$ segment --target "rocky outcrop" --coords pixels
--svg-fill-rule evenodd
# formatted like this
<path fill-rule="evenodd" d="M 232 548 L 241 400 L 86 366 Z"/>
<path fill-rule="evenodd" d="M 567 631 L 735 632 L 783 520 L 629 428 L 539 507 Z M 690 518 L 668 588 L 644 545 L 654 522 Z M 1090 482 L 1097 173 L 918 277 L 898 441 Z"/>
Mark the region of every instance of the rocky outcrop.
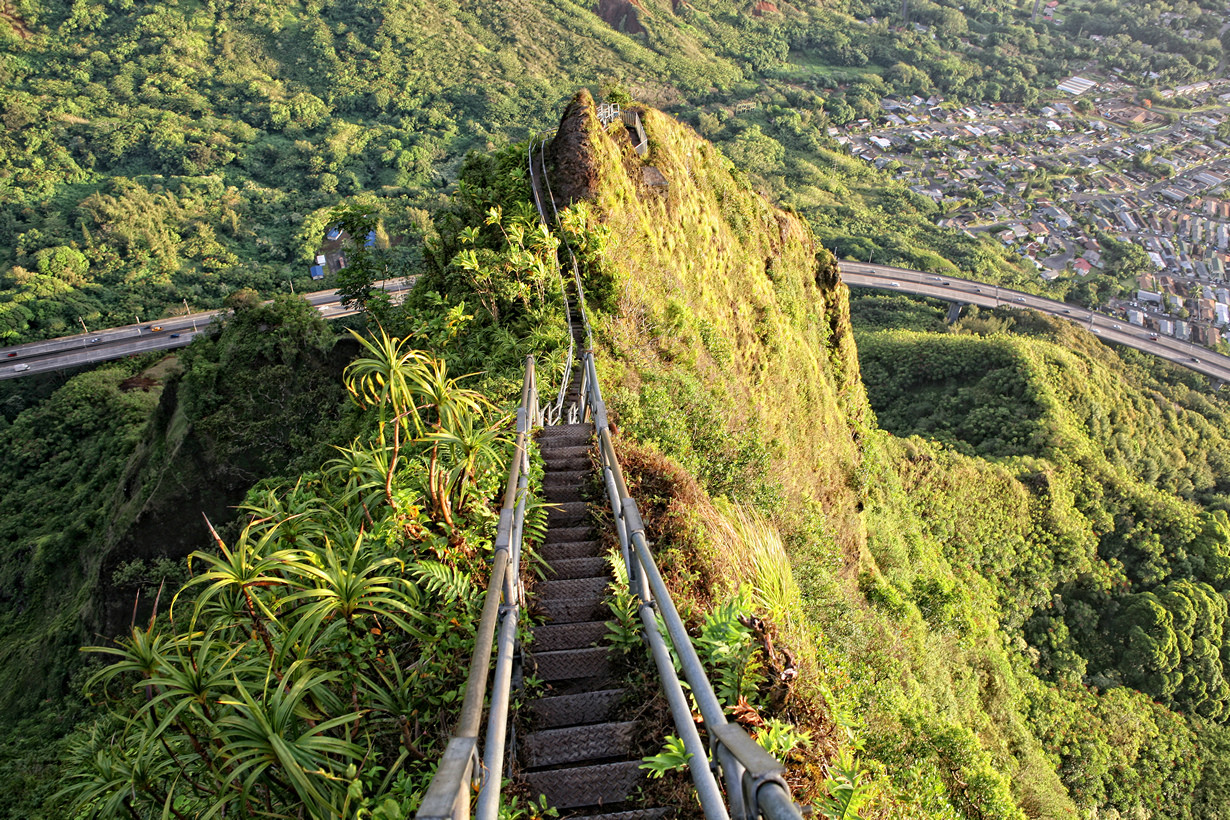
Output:
<path fill-rule="evenodd" d="M 629 34 L 642 34 L 648 32 L 640 20 L 640 12 L 643 8 L 634 0 L 599 0 L 596 12 L 603 19 L 614 28 Z"/>
<path fill-rule="evenodd" d="M 576 201 L 594 199 L 598 189 L 599 173 L 592 135 L 602 127 L 596 117 L 594 100 L 588 89 L 582 89 L 568 105 L 561 120 L 556 136 L 548 147 L 548 156 L 552 166 L 551 181 L 553 192 L 558 205 L 562 208 Z"/>

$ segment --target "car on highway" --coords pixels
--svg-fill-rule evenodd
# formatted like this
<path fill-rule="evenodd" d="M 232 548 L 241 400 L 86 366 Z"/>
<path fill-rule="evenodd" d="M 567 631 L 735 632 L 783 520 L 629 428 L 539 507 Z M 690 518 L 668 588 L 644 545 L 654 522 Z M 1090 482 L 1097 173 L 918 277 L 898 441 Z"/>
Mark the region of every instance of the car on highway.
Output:
<path fill-rule="evenodd" d="M 175 339 L 180 338 L 181 334 L 177 333 L 172 333 L 169 338 Z"/>
<path fill-rule="evenodd" d="M 1113 324 L 1112 327 L 1116 330 L 1122 330 L 1121 326 L 1118 324 Z"/>
<path fill-rule="evenodd" d="M 10 352 L 6 354 L 6 358 L 12 358 L 17 356 L 19 354 L 16 352 Z"/>
<path fill-rule="evenodd" d="M 1157 341 L 1158 339 L 1158 335 L 1156 334 L 1149 334 L 1148 338 L 1152 341 Z"/>
<path fill-rule="evenodd" d="M 22 372 L 30 369 L 30 365 L 25 363 L 21 363 L 23 364 L 18 364 L 13 367 L 13 371 L 18 372 Z"/>
<path fill-rule="evenodd" d="M 1019 297 L 1015 297 L 1015 301 L 1023 303 L 1027 300 L 1023 297 L 1017 296 Z"/>
<path fill-rule="evenodd" d="M 1070 314 L 1071 312 L 1070 310 L 1066 308 L 1061 311 L 1065 314 Z"/>
<path fill-rule="evenodd" d="M 1098 328 L 1091 328 L 1091 332 L 1100 335 L 1102 331 Z"/>
<path fill-rule="evenodd" d="M 151 326 L 150 329 L 153 332 L 159 332 L 163 330 L 164 329 L 160 326 L 154 325 L 156 326 Z"/>
<path fill-rule="evenodd" d="M 889 281 L 888 286 L 898 288 L 901 286 L 898 282 L 890 282 Z"/>
<path fill-rule="evenodd" d="M 101 343 L 102 339 L 99 337 L 95 337 L 88 340 L 87 345 L 95 345 Z"/>
<path fill-rule="evenodd" d="M 1199 363 L 1200 361 L 1199 357 L 1192 356 L 1189 360 L 1194 363 Z"/>

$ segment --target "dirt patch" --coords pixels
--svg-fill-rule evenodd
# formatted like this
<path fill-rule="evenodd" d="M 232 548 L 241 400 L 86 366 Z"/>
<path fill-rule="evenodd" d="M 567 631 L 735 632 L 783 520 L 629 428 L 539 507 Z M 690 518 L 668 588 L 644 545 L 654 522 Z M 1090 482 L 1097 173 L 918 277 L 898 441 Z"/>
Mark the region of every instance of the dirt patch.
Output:
<path fill-rule="evenodd" d="M 639 18 L 640 5 L 634 0 L 599 0 L 596 12 L 603 19 L 614 28 L 628 34 L 637 34 L 648 33 Z"/>
<path fill-rule="evenodd" d="M 762 16 L 766 14 L 775 14 L 780 13 L 778 7 L 773 3 L 766 0 L 759 0 L 752 5 L 751 13 L 755 16 Z"/>
<path fill-rule="evenodd" d="M 123 392 L 131 392 L 137 390 L 148 392 L 158 386 L 159 382 L 155 379 L 143 374 L 124 379 L 119 385 L 119 389 Z"/>
<path fill-rule="evenodd" d="M 7 0 L 0 0 L 0 19 L 7 23 L 16 34 L 24 40 L 30 39 L 33 35 L 22 19 L 17 14 L 15 5 Z"/>
<path fill-rule="evenodd" d="M 598 189 L 598 166 L 592 141 L 602 130 L 596 115 L 594 100 L 588 89 L 582 89 L 568 105 L 561 120 L 557 134 L 549 146 L 549 159 L 553 168 L 550 178 L 557 204 L 562 208 L 577 201 L 595 199 Z"/>

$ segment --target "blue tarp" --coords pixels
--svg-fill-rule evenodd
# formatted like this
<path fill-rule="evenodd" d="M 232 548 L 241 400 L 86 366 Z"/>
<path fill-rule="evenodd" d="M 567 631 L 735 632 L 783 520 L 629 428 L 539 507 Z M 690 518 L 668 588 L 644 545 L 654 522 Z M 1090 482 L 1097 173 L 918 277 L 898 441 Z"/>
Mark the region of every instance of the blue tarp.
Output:
<path fill-rule="evenodd" d="M 365 247 L 374 247 L 376 243 L 376 233 L 374 229 L 368 233 L 365 243 Z"/>
<path fill-rule="evenodd" d="M 319 265 L 312 265 L 310 268 L 310 274 L 312 279 L 322 279 L 324 276 L 323 266 Z"/>
<path fill-rule="evenodd" d="M 328 229 L 326 236 L 327 240 L 332 241 L 337 240 L 340 236 L 341 232 L 340 228 L 335 226 Z"/>

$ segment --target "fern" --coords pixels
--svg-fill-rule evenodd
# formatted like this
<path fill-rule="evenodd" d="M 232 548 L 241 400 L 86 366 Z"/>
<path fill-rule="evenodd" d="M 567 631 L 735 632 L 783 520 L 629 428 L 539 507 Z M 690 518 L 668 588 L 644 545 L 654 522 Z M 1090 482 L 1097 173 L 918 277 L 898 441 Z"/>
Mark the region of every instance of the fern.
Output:
<path fill-rule="evenodd" d="M 427 590 L 446 599 L 467 602 L 474 601 L 478 597 L 479 592 L 468 575 L 457 568 L 436 561 L 420 560 L 413 565 L 412 571 Z"/>
<path fill-rule="evenodd" d="M 677 737 L 671 735 L 666 737 L 666 745 L 659 754 L 643 758 L 639 768 L 647 770 L 650 778 L 660 778 L 669 772 L 682 770 L 687 766 L 692 754 L 686 751 L 683 741 Z"/>

